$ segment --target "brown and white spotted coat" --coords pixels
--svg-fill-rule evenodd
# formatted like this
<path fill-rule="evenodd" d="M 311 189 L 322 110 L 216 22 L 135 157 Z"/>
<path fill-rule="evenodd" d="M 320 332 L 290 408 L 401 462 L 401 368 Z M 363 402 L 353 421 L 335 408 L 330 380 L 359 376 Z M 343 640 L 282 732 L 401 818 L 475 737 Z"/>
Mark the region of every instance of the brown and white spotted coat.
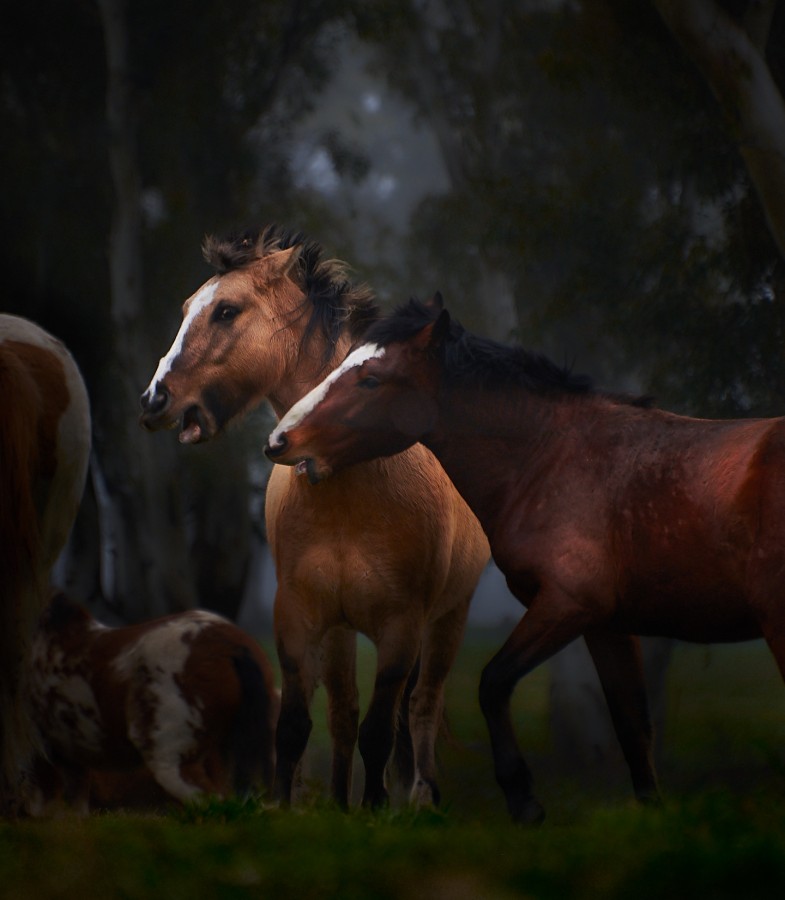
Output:
<path fill-rule="evenodd" d="M 46 603 L 51 570 L 66 541 L 78 509 L 85 482 L 91 442 L 90 408 L 86 388 L 75 362 L 63 344 L 34 323 L 16 316 L 0 314 L 0 567 L 0 814 L 11 814 L 24 807 L 24 776 L 34 750 L 35 740 L 27 698 L 30 644 L 36 623 Z"/>
<path fill-rule="evenodd" d="M 274 733 L 279 701 L 269 661 L 255 640 L 227 620 L 210 612 L 194 610 L 127 627 L 111 628 L 96 621 L 86 610 L 61 595 L 56 596 L 44 616 L 33 646 L 33 711 L 51 761 L 62 774 L 69 799 L 85 810 L 88 770 L 133 772 L 142 764 L 170 797 L 183 802 L 202 794 L 226 795 L 270 786 L 274 768 Z M 35 812 L 44 811 L 47 791 L 41 786 Z"/>

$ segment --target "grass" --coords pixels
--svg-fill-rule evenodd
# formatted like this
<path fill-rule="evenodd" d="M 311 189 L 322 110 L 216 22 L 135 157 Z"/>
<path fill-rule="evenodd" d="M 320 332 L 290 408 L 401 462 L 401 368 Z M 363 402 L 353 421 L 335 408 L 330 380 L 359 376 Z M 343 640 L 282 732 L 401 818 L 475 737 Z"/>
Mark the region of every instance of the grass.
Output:
<path fill-rule="evenodd" d="M 450 685 L 448 702 L 453 738 L 442 745 L 444 807 L 437 812 L 400 808 L 373 814 L 358 809 L 344 815 L 324 800 L 320 789 L 328 756 L 321 697 L 314 712 L 315 727 L 309 750 L 310 790 L 302 807 L 286 812 L 255 802 L 208 800 L 162 817 L 119 814 L 0 825 L 0 897 L 19 898 L 304 898 L 451 898 L 555 898 L 760 898 L 785 896 L 785 791 L 783 686 L 772 660 L 760 644 L 707 649 L 683 646 L 677 650 L 670 674 L 669 713 L 661 771 L 666 800 L 662 808 L 644 810 L 634 805 L 623 773 L 609 791 L 562 769 L 553 761 L 547 726 L 548 671 L 536 672 L 516 692 L 516 720 L 522 723 L 522 739 L 549 815 L 543 828 L 529 831 L 510 825 L 492 775 L 489 750 L 476 700 L 479 671 L 499 641 L 496 635 L 473 635 L 466 643 Z M 373 654 L 363 646 L 361 694 L 367 698 Z"/>

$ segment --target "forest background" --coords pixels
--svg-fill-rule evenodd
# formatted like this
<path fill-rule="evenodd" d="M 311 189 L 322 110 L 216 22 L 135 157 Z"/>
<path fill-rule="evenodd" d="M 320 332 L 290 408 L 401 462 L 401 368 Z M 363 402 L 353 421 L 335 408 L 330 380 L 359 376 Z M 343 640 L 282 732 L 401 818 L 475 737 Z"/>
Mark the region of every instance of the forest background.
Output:
<path fill-rule="evenodd" d="M 273 0 L 205 2 L 133 0 L 43 0 L 6 9 L 0 37 L 0 131 L 2 309 L 36 320 L 67 343 L 85 375 L 92 401 L 94 447 L 88 488 L 69 550 L 58 574 L 78 598 L 117 621 L 132 621 L 198 605 L 235 617 L 255 575 L 254 554 L 264 539 L 261 513 L 267 470 L 259 452 L 272 419 L 263 409 L 210 446 L 183 449 L 170 434 L 148 436 L 137 426 L 138 398 L 176 332 L 182 301 L 211 274 L 199 252 L 204 235 L 275 221 L 305 231 L 372 285 L 385 307 L 441 289 L 451 310 L 473 331 L 522 342 L 595 377 L 602 386 L 652 393 L 661 406 L 699 416 L 781 415 L 785 406 L 785 2 L 767 0 Z"/>

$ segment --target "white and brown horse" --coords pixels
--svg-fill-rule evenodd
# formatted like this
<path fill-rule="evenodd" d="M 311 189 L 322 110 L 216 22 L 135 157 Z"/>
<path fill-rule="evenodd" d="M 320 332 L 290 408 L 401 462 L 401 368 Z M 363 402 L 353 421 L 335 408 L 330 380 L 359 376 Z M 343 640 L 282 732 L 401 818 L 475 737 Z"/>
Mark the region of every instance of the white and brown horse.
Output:
<path fill-rule="evenodd" d="M 365 769 L 364 804 L 373 806 L 386 802 L 385 769 L 393 747 L 397 714 L 410 674 L 418 675 L 407 709 L 414 757 L 413 803 L 438 802 L 434 746 L 443 707 L 444 684 L 462 638 L 470 600 L 490 552 L 479 524 L 432 455 L 420 445 L 397 457 L 358 467 L 316 488 L 283 467 L 274 467 L 267 491 L 265 521 L 279 579 L 274 612 L 277 648 L 282 671 L 282 704 L 277 736 L 277 794 L 285 804 L 290 801 L 296 767 L 304 753 L 311 728 L 310 704 L 320 676 L 328 693 L 328 717 L 333 744 L 332 795 L 342 805 L 348 804 L 359 716 L 356 677 L 356 631 L 367 635 L 377 648 L 377 671 L 371 703 L 358 734 Z M 217 271 L 184 305 L 182 327 L 142 397 L 142 423 L 151 430 L 179 426 L 181 442 L 210 440 L 231 420 L 267 399 L 279 417 L 334 368 L 378 311 L 369 290 L 350 285 L 341 264 L 323 259 L 318 244 L 273 227 L 225 241 L 207 240 L 204 254 Z"/>
<path fill-rule="evenodd" d="M 22 802 L 21 791 L 25 771 L 33 753 L 34 737 L 27 698 L 30 644 L 37 620 L 47 601 L 50 572 L 70 532 L 83 492 L 89 456 L 91 428 L 88 395 L 77 366 L 63 344 L 32 322 L 16 316 L 0 314 L 0 511 L 0 814 L 15 812 Z"/>
<path fill-rule="evenodd" d="M 34 714 L 48 759 L 61 778 L 66 801 L 84 812 L 88 806 L 88 777 L 90 772 L 115 774 L 115 791 L 122 775 L 137 780 L 142 766 L 169 797 L 183 802 L 201 795 L 242 794 L 272 786 L 274 766 L 274 737 L 279 701 L 269 660 L 254 639 L 227 620 L 207 611 L 193 610 L 126 627 L 110 628 L 96 621 L 85 608 L 58 593 L 44 615 L 33 644 L 32 698 Z M 40 777 L 36 812 L 43 812 L 54 791 Z"/>

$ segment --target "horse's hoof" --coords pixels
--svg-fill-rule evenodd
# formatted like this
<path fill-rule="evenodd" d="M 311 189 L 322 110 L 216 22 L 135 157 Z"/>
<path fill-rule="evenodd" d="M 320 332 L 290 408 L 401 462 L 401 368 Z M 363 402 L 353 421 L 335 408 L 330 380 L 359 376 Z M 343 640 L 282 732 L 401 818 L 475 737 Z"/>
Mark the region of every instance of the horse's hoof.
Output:
<path fill-rule="evenodd" d="M 389 795 L 385 789 L 380 792 L 366 793 L 363 798 L 362 805 L 365 808 L 374 810 L 374 811 L 382 809 L 389 805 Z"/>
<path fill-rule="evenodd" d="M 662 806 L 663 802 L 661 794 L 656 790 L 649 792 L 642 792 L 636 795 L 636 798 L 639 804 L 645 807 L 652 808 L 657 808 Z"/>
<path fill-rule="evenodd" d="M 509 810 L 514 823 L 519 825 L 528 826 L 538 826 L 542 824 L 545 818 L 545 811 L 541 804 L 533 797 L 530 797 L 521 802 L 509 805 Z"/>
<path fill-rule="evenodd" d="M 428 779 L 418 778 L 413 785 L 410 794 L 410 804 L 414 807 L 419 809 L 424 808 L 432 808 L 438 806 L 440 802 L 440 793 L 438 788 L 435 783 Z"/>

